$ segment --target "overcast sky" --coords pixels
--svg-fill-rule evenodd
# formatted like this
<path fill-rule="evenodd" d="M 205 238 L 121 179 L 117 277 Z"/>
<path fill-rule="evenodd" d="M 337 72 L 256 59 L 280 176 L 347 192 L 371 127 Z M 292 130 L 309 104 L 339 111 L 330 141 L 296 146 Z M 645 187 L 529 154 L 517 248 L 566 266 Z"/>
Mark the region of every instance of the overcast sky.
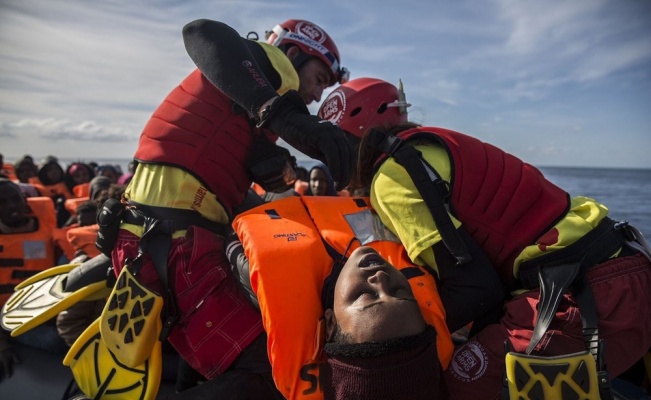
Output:
<path fill-rule="evenodd" d="M 244 35 L 253 30 L 263 37 L 264 31 L 289 18 L 306 19 L 317 23 L 333 37 L 342 55 L 342 64 L 351 70 L 351 77 L 374 76 L 396 84 L 402 78 L 413 122 L 459 130 L 502 148 L 537 166 L 651 167 L 651 0 L 399 0 L 258 1 L 182 0 L 174 1 L 110 0 L 0 0 L 0 151 L 9 161 L 28 153 L 39 159 L 50 153 L 65 159 L 130 158 L 135 151 L 140 131 L 158 104 L 194 67 L 183 46 L 181 30 L 186 23 L 198 18 L 220 19 Z"/>

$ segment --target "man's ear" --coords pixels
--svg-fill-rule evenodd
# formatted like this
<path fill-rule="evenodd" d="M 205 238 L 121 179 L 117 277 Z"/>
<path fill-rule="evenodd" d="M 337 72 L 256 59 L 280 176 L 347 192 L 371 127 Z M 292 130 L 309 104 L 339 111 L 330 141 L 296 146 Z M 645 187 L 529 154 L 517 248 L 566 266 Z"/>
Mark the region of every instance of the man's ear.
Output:
<path fill-rule="evenodd" d="M 336 329 L 336 325 L 337 323 L 336 318 L 332 309 L 326 309 L 324 314 L 326 325 L 326 342 L 328 342 L 332 340 L 334 336 Z"/>
<path fill-rule="evenodd" d="M 289 46 L 289 47 L 286 53 L 287 57 L 291 60 L 292 60 L 299 55 L 300 51 L 298 47 L 296 46 Z"/>

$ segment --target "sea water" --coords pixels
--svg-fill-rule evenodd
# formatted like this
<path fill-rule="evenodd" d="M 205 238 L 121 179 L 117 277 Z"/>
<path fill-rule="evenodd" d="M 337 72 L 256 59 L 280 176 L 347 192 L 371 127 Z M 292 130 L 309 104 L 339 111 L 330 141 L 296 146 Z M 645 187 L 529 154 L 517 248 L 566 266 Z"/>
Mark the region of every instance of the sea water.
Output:
<path fill-rule="evenodd" d="M 614 221 L 626 220 L 641 230 L 647 240 L 651 242 L 651 169 L 582 168 L 556 167 L 544 167 L 539 168 L 548 179 L 574 196 L 580 195 L 592 198 L 609 208 L 609 215 Z"/>

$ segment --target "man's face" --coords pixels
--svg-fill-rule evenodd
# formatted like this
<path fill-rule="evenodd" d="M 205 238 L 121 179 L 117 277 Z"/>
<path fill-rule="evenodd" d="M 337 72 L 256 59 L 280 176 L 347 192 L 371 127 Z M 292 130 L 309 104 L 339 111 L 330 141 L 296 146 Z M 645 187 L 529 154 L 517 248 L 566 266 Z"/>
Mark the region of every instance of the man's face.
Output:
<path fill-rule="evenodd" d="M 314 101 L 319 102 L 323 93 L 324 89 L 330 86 L 330 81 L 331 71 L 320 59 L 312 57 L 301 66 L 298 72 L 299 80 L 300 82 L 298 92 L 306 103 L 308 105 Z"/>
<path fill-rule="evenodd" d="M 309 183 L 311 191 L 314 196 L 325 196 L 328 190 L 328 180 L 326 174 L 321 168 L 315 168 L 311 170 L 309 178 Z"/>
<path fill-rule="evenodd" d="M 333 326 L 338 324 L 342 332 L 349 335 L 353 343 L 361 343 L 371 341 L 379 341 L 418 334 L 425 329 L 425 322 L 406 278 L 395 268 L 388 263 L 372 248 L 363 246 L 353 251 L 343 268 L 335 286 L 333 310 L 326 310 L 327 329 L 329 336 L 333 333 Z"/>
<path fill-rule="evenodd" d="M 24 220 L 27 207 L 26 206 L 26 202 L 20 190 L 13 184 L 4 183 L 0 185 L 0 221 L 9 226 L 14 226 Z"/>

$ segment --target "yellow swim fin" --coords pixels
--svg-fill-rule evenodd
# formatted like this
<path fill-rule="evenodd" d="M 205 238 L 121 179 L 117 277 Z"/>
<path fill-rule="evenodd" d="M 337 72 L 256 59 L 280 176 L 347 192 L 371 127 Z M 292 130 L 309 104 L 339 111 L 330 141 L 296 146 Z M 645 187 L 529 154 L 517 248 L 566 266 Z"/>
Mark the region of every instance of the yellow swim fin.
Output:
<path fill-rule="evenodd" d="M 156 339 L 150 356 L 141 365 L 131 368 L 120 362 L 108 348 L 102 339 L 100 332 L 100 317 L 80 335 L 72 346 L 64 359 L 63 364 L 70 367 L 76 382 L 84 394 L 94 399 L 109 400 L 154 400 L 159 390 L 162 370 L 162 355 L 161 342 Z"/>
<path fill-rule="evenodd" d="M 571 398 L 591 400 L 599 400 L 600 396 L 597 368 L 593 355 L 587 351 L 559 356 L 548 357 L 536 356 L 512 352 L 508 352 L 505 357 L 506 379 L 505 385 L 508 382 L 509 399 L 514 400 L 545 399 L 562 399 Z"/>
<path fill-rule="evenodd" d="M 100 318 L 100 329 L 102 337 L 110 351 L 115 356 L 126 366 L 134 367 L 143 363 L 151 353 L 153 344 L 157 343 L 162 329 L 161 312 L 163 305 L 163 298 L 138 282 L 136 278 L 126 265 L 122 270 L 110 295 Z"/>
<path fill-rule="evenodd" d="M 60 312 L 65 310 L 76 303 L 83 300 L 93 300 L 106 297 L 110 292 L 105 280 L 99 281 L 70 292 L 64 291 L 69 272 L 83 264 L 68 264 L 50 268 L 25 280 L 15 287 L 15 291 L 3 306 L 0 312 L 0 325 L 6 330 L 11 331 L 11 336 L 17 336 L 28 331 L 54 317 Z"/>

